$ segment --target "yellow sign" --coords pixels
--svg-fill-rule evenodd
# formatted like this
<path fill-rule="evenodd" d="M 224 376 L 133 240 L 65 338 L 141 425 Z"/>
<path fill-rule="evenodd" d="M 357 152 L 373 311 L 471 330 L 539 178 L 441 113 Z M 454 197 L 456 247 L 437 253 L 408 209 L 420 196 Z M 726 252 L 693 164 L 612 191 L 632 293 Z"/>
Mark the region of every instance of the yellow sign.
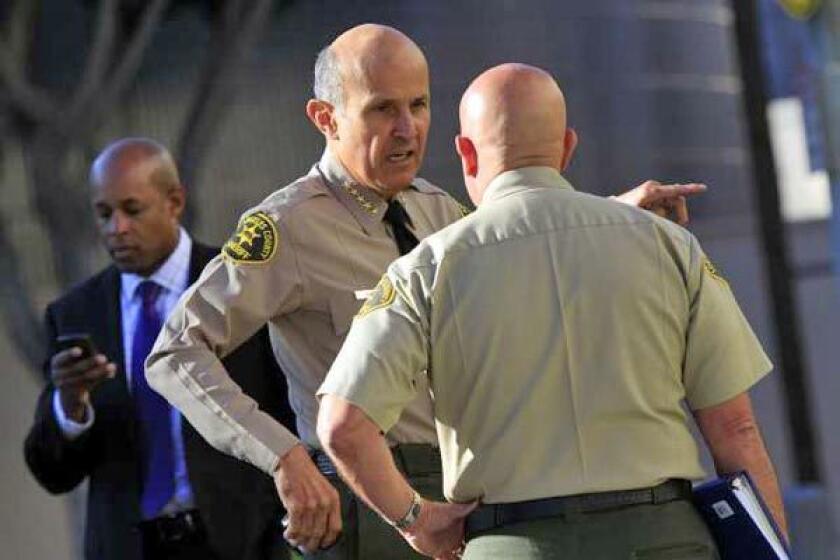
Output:
<path fill-rule="evenodd" d="M 268 261 L 275 255 L 279 242 L 279 238 L 275 224 L 269 216 L 263 212 L 256 212 L 241 220 L 236 231 L 225 244 L 222 250 L 223 255 L 238 263 L 259 263 Z"/>
<path fill-rule="evenodd" d="M 794 18 L 803 20 L 811 18 L 819 9 L 822 4 L 822 0 L 779 0 L 780 4 L 789 15 Z"/>

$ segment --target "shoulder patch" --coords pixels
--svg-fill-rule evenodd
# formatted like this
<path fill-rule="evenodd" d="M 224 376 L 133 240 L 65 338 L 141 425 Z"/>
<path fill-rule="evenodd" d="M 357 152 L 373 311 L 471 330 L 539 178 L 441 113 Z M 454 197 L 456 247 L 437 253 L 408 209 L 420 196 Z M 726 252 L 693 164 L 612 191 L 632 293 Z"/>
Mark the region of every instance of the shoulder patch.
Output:
<path fill-rule="evenodd" d="M 363 317 L 373 311 L 390 306 L 395 301 L 396 292 L 391 281 L 387 275 L 383 276 L 372 292 L 372 293 L 357 313 L 356 317 Z"/>
<path fill-rule="evenodd" d="M 270 260 L 276 252 L 279 244 L 279 236 L 276 226 L 271 218 L 265 212 L 259 211 L 242 218 L 237 229 L 223 247 L 222 252 L 224 256 L 237 263 L 252 264 L 266 262 Z"/>
<path fill-rule="evenodd" d="M 715 279 L 727 285 L 729 285 L 727 281 L 721 274 L 715 266 L 706 258 L 703 263 L 704 269 L 707 273 Z"/>

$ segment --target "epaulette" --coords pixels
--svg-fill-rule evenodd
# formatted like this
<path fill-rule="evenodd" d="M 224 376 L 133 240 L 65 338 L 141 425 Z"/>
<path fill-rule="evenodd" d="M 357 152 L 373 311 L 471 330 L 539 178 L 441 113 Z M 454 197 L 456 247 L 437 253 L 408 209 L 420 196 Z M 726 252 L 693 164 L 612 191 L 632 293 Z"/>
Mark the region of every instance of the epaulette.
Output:
<path fill-rule="evenodd" d="M 439 187 L 438 187 L 426 180 L 419 177 L 416 177 L 412 183 L 412 186 L 419 192 L 430 194 L 448 195 L 448 193 Z"/>

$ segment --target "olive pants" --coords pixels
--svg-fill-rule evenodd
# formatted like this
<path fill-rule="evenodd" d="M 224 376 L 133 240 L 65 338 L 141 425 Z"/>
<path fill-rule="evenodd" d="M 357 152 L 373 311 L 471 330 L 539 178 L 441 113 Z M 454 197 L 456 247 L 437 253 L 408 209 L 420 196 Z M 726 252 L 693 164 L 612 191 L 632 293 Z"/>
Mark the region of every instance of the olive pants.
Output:
<path fill-rule="evenodd" d="M 572 514 L 502 526 L 475 536 L 467 544 L 463 560 L 499 559 L 510 560 L 553 559 L 576 560 L 719 560 L 718 552 L 710 533 L 692 504 L 684 499 L 657 505 L 638 505 L 585 514 Z"/>
<path fill-rule="evenodd" d="M 336 475 L 324 473 L 340 494 L 343 529 L 338 541 L 330 548 L 304 557 L 309 560 L 418 560 L 425 558 L 413 550 L 397 531 L 353 494 L 347 485 Z M 396 449 L 392 449 L 397 466 L 406 477 L 413 488 L 425 498 L 443 501 L 440 456 L 437 449 L 424 445 L 401 445 Z"/>

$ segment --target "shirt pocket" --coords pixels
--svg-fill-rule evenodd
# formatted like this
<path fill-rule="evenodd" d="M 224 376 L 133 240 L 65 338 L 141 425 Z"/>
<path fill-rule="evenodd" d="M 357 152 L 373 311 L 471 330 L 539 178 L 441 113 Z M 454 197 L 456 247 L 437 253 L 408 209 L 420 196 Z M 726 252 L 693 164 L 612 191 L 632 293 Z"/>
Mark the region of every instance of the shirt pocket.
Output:
<path fill-rule="evenodd" d="M 340 294 L 333 297 L 329 300 L 329 309 L 332 323 L 336 336 L 344 336 L 348 331 L 351 325 L 353 319 L 365 301 L 356 298 L 353 292 L 345 294 Z"/>

